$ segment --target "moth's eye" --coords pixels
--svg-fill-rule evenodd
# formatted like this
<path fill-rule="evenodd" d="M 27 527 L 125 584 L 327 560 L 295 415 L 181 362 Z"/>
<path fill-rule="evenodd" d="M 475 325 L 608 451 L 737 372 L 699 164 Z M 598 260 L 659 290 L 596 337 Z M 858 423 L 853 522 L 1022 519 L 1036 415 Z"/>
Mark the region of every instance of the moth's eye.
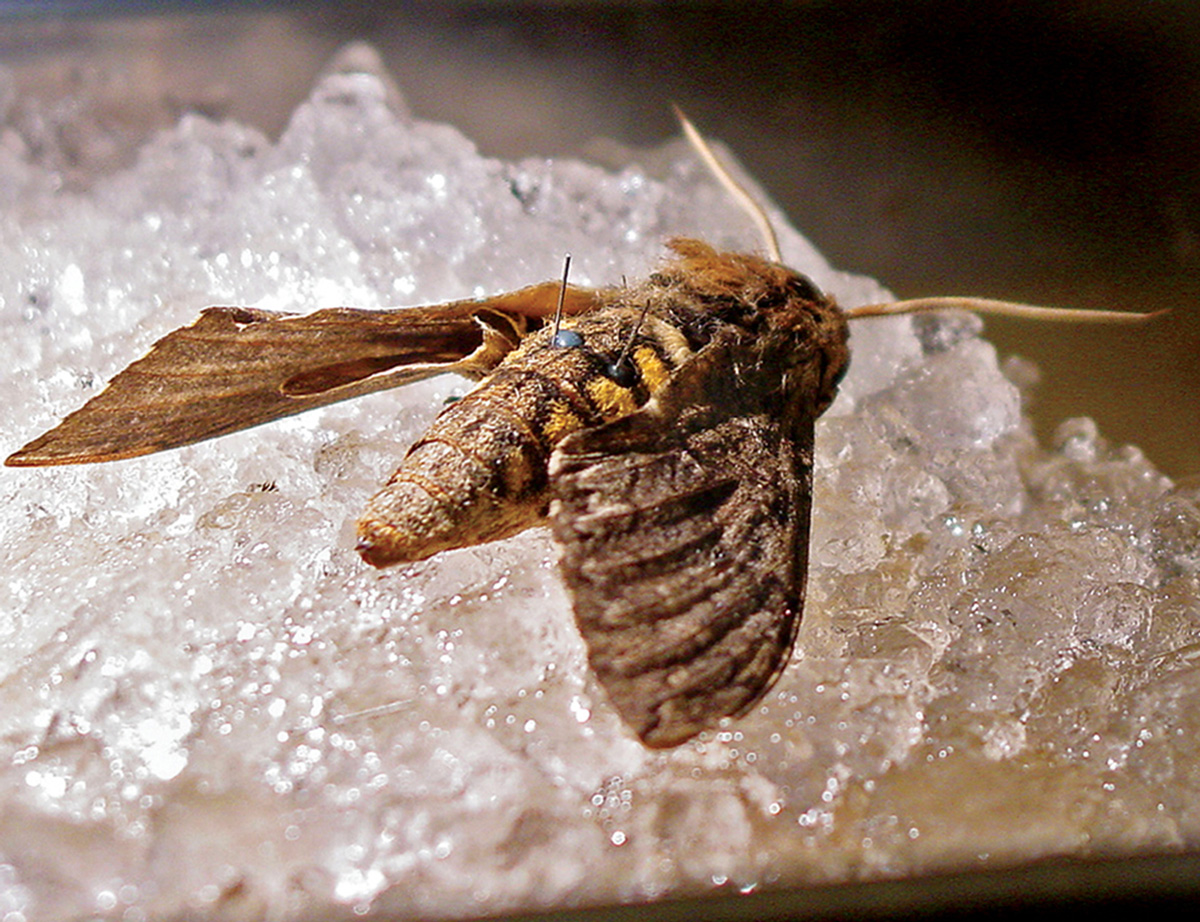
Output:
<path fill-rule="evenodd" d="M 622 387 L 632 388 L 636 382 L 637 376 L 633 364 L 627 357 L 623 359 L 609 364 L 605 367 L 604 374 L 615 383 Z"/>
<path fill-rule="evenodd" d="M 554 336 L 551 341 L 552 348 L 577 348 L 583 345 L 584 340 L 581 334 L 574 330 L 568 329 L 560 329 Z"/>
<path fill-rule="evenodd" d="M 812 301 L 824 301 L 824 295 L 814 282 L 805 276 L 798 273 L 793 276 L 789 287 L 793 295 L 802 299 Z"/>

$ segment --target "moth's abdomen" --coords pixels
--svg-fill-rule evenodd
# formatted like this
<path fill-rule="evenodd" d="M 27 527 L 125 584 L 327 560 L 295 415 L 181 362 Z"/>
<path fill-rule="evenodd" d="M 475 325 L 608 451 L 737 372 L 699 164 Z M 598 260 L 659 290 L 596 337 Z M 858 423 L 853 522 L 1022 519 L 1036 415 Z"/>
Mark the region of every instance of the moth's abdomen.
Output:
<path fill-rule="evenodd" d="M 570 327 L 582 340 L 577 344 L 553 346 L 548 329 L 531 337 L 470 393 L 441 413 L 425 436 L 414 445 L 387 485 L 372 499 L 358 525 L 360 554 L 372 565 L 381 566 L 424 559 L 446 550 L 497 540 L 540 523 L 549 501 L 548 463 L 559 441 L 577 430 L 629 415 L 645 403 L 691 353 L 681 335 L 669 324 L 652 316 L 645 320 L 621 369 L 615 366 L 637 323 L 640 311 L 623 306 L 589 315 Z"/>

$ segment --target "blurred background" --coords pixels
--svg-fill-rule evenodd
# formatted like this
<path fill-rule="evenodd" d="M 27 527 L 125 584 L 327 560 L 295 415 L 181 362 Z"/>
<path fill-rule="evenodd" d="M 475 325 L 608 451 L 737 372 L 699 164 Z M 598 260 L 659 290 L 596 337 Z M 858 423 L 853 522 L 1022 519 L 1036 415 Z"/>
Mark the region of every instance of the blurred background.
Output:
<path fill-rule="evenodd" d="M 875 276 L 900 296 L 971 294 L 1064 306 L 1143 310 L 1172 307 L 1172 314 L 1147 327 L 1064 326 L 988 319 L 988 335 L 1004 353 L 1027 357 L 1043 370 L 1032 413 L 1044 442 L 1064 417 L 1091 415 L 1112 443 L 1137 443 L 1161 469 L 1177 479 L 1200 475 L 1200 5 L 1191 0 L 1057 2 L 936 0 L 686 4 L 637 2 L 17 3 L 0 1 L 0 129 L 17 130 L 34 156 L 58 167 L 71 185 L 130 162 L 143 138 L 189 110 L 238 119 L 276 136 L 329 57 L 350 40 L 374 43 L 417 117 L 453 123 L 496 157 L 598 155 L 600 137 L 631 147 L 655 146 L 678 132 L 667 103 L 678 102 L 706 133 L 727 143 L 816 246 L 839 268 Z"/>

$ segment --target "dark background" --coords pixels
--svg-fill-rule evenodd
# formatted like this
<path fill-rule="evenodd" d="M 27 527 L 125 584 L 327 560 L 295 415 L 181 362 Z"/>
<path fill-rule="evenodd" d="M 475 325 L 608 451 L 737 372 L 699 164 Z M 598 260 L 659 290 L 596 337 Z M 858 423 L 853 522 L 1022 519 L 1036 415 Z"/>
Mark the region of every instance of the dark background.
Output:
<path fill-rule="evenodd" d="M 972 294 L 1065 306 L 1142 310 L 1170 306 L 1174 313 L 1148 327 L 1063 326 L 988 319 L 988 335 L 1002 350 L 1034 360 L 1044 371 L 1033 412 L 1044 441 L 1065 416 L 1091 415 L 1113 443 L 1137 443 L 1161 469 L 1176 478 L 1200 474 L 1200 173 L 1200 5 L 1191 0 L 1104 2 L 813 1 L 775 4 L 519 3 L 161 4 L 153 16 L 134 3 L 98 16 L 96 4 L 74 3 L 63 16 L 0 15 L 0 63 L 10 68 L 18 91 L 0 113 L 72 181 L 128 161 L 141 138 L 191 108 L 242 119 L 276 135 L 327 59 L 345 42 L 361 38 L 375 44 L 417 116 L 453 123 L 496 157 L 586 155 L 598 136 L 633 146 L 654 146 L 677 132 L 667 102 L 677 101 L 705 131 L 730 145 L 805 233 L 838 267 L 877 277 L 899 295 Z M 90 121 L 106 132 L 106 144 L 73 139 L 71 125 Z M 23 99 L 51 102 L 37 117 Z"/>

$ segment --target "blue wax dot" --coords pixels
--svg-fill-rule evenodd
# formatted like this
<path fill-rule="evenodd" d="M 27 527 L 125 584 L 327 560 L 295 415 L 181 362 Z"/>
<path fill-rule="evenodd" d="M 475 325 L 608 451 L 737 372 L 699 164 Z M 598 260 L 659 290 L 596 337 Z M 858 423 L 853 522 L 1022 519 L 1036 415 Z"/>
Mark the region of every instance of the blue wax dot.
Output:
<path fill-rule="evenodd" d="M 555 335 L 552 340 L 552 346 L 556 348 L 576 348 L 582 346 L 584 341 L 582 336 L 574 330 L 568 329 L 560 329 Z"/>

